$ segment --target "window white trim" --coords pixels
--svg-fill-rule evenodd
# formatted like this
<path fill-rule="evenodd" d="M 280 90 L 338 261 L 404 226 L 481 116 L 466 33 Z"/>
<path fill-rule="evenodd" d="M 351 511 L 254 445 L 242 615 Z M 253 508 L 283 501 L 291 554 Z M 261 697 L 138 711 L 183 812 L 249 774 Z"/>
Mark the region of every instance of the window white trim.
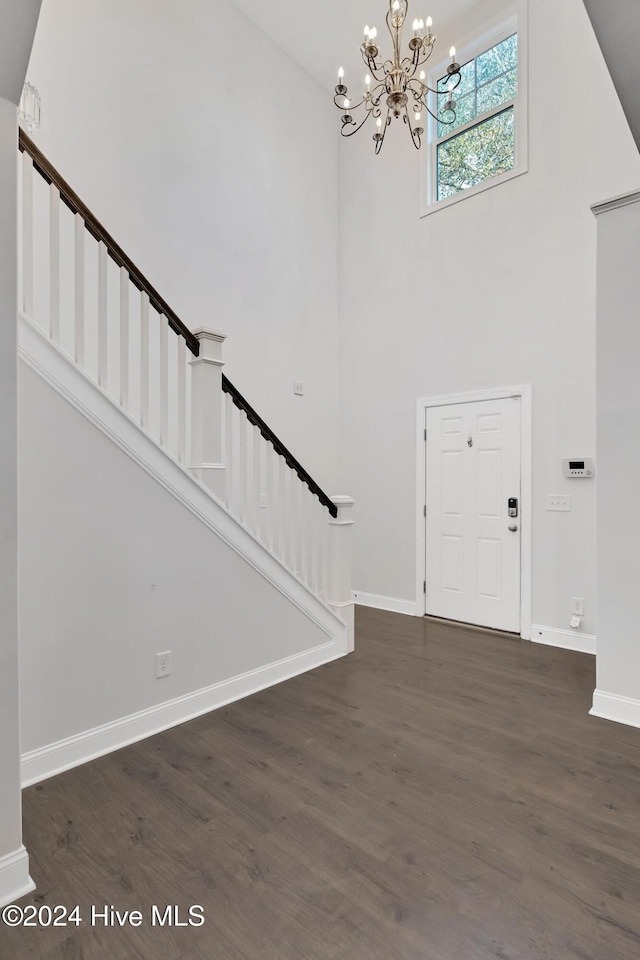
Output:
<path fill-rule="evenodd" d="M 427 135 L 427 157 L 421 156 L 420 195 L 419 213 L 421 217 L 426 216 L 520 176 L 528 172 L 528 17 L 527 0 L 518 0 L 517 5 L 486 32 L 459 49 L 457 58 L 461 65 L 477 57 L 513 34 L 518 33 L 518 100 L 508 102 L 489 112 L 488 117 L 514 104 L 516 125 L 515 164 L 513 169 L 442 200 L 436 200 L 437 190 L 436 180 L 437 172 L 436 148 L 438 143 L 436 121 L 428 116 Z M 429 73 L 429 83 L 433 88 L 446 71 L 449 61 L 444 59 Z M 455 130 L 456 135 L 482 122 L 483 117 L 479 117 Z"/>

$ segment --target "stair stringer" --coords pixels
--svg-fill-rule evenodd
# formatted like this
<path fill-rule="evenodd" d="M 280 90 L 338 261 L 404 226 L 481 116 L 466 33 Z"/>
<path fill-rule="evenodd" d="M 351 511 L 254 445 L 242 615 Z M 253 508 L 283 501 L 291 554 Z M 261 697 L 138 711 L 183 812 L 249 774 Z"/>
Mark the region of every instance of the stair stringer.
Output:
<path fill-rule="evenodd" d="M 236 553 L 322 632 L 326 641 L 310 650 L 188 694 L 50 744 L 23 753 L 23 784 L 33 783 L 247 695 L 345 655 L 348 651 L 348 630 L 346 622 L 323 602 L 201 484 L 144 430 L 29 319 L 19 315 L 19 361 L 30 368 L 58 394 Z"/>

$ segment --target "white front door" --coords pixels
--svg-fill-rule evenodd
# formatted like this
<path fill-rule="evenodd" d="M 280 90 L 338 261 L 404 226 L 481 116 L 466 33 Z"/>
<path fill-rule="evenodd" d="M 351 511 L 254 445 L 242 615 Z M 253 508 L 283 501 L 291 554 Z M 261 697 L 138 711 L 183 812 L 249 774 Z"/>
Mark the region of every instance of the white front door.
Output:
<path fill-rule="evenodd" d="M 427 408 L 426 415 L 426 610 L 428 615 L 519 633 L 521 568 L 520 397 Z M 509 516 L 510 511 L 517 509 L 517 516 Z"/>

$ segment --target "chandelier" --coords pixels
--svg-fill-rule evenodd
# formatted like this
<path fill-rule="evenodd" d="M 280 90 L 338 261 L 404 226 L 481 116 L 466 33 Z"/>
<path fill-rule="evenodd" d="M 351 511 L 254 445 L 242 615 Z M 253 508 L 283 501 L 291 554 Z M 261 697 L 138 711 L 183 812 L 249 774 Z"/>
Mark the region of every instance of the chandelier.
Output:
<path fill-rule="evenodd" d="M 19 111 L 18 115 L 20 123 L 24 126 L 29 134 L 40 126 L 41 118 L 41 100 L 39 92 L 30 82 L 26 82 L 24 85 L 19 105 Z"/>
<path fill-rule="evenodd" d="M 446 88 L 442 90 L 432 88 L 427 84 L 425 71 L 420 69 L 432 55 L 436 41 L 431 17 L 413 20 L 413 36 L 408 45 L 410 54 L 402 58 L 402 35 L 408 13 L 408 0 L 390 0 L 386 20 L 393 44 L 393 58 L 382 61 L 375 28 L 364 27 L 364 40 L 360 48 L 364 62 L 369 71 L 365 77 L 365 91 L 361 100 L 356 104 L 349 98 L 348 89 L 344 82 L 344 69 L 340 67 L 334 99 L 335 104 L 342 112 L 341 136 L 349 137 L 358 132 L 371 116 L 375 121 L 376 130 L 373 135 L 376 155 L 380 152 L 391 120 L 402 118 L 409 130 L 414 146 L 419 150 L 425 131 L 421 121 L 423 111 L 440 123 L 452 125 L 456 120 L 454 92 L 461 81 L 460 66 L 456 61 L 456 51 L 453 46 L 450 51 L 451 61 L 447 67 Z M 429 107 L 429 93 L 435 97 L 435 112 Z M 437 106 L 439 97 L 447 98 L 439 111 Z M 360 111 L 356 120 L 355 111 Z"/>

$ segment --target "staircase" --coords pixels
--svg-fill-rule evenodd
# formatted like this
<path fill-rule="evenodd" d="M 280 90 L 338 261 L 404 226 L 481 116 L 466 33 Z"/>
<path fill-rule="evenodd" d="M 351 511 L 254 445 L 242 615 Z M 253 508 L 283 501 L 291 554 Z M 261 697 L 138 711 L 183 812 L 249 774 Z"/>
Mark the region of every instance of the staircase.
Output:
<path fill-rule="evenodd" d="M 32 726 L 30 704 L 36 702 L 37 658 L 26 658 L 23 783 L 33 782 L 353 650 L 353 609 L 351 591 L 351 497 L 329 497 L 222 372 L 224 335 L 207 327 L 188 328 L 31 140 L 20 131 L 21 250 L 19 339 L 20 359 L 27 368 L 191 512 L 217 539 L 213 551 L 227 570 L 240 555 L 266 598 L 274 592 L 273 610 L 281 610 L 283 634 L 289 631 L 287 645 L 277 646 L 278 623 L 265 624 L 269 654 L 257 653 L 254 663 L 229 654 L 221 647 L 219 661 L 231 664 L 202 689 L 178 688 L 179 696 L 166 700 L 166 692 L 153 687 L 141 710 L 133 710 L 133 702 L 111 709 L 108 701 L 88 730 L 86 721 L 62 718 L 52 740 Z M 224 597 L 211 604 L 212 626 Z M 161 530 L 164 511 L 158 510 L 157 523 Z M 260 635 L 251 638 L 260 651 Z M 265 611 L 271 600 L 259 600 Z"/>

